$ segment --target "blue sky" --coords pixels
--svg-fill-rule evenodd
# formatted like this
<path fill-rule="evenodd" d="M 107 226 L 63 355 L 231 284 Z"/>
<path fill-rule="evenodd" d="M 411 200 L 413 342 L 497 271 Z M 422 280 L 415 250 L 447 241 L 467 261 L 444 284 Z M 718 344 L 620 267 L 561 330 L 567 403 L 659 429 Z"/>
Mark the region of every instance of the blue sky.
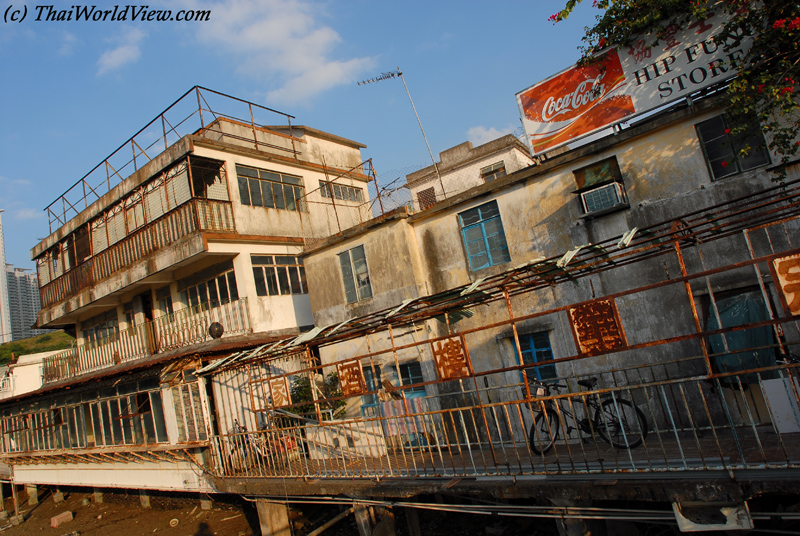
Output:
<path fill-rule="evenodd" d="M 358 87 L 356 82 L 401 67 L 434 154 L 468 140 L 477 145 L 521 127 L 514 94 L 576 62 L 582 33 L 597 12 L 584 5 L 567 21 L 554 25 L 546 19 L 563 6 L 563 1 L 543 0 L 484 2 L 422 2 L 278 0 L 155 0 L 149 9 L 210 9 L 208 22 L 115 22 L 35 21 L 37 3 L 1 0 L 2 12 L 28 7 L 28 17 L 20 23 L 0 21 L 0 103 L 3 121 L 0 131 L 0 195 L 7 262 L 31 269 L 30 248 L 49 232 L 44 208 L 190 87 L 200 85 L 295 115 L 295 124 L 303 124 L 364 143 L 363 158 L 371 158 L 380 177 L 391 180 L 431 162 L 401 81 L 396 79 Z M 55 9 L 67 9 L 77 2 L 54 3 Z"/>

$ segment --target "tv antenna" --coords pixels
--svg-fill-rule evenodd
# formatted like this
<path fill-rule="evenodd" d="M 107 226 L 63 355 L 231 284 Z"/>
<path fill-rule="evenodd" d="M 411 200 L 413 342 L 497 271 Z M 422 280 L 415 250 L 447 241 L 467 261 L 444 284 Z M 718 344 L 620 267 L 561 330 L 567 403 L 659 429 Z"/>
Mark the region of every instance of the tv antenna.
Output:
<path fill-rule="evenodd" d="M 402 81 L 418 123 L 430 156 L 435 172 L 440 184 L 443 199 L 445 196 L 445 191 L 439 170 L 431 150 L 425 133 L 415 106 L 412 99 L 409 91 L 404 79 L 403 74 L 399 67 L 394 71 L 385 72 L 376 77 L 358 82 L 359 86 L 399 77 Z"/>

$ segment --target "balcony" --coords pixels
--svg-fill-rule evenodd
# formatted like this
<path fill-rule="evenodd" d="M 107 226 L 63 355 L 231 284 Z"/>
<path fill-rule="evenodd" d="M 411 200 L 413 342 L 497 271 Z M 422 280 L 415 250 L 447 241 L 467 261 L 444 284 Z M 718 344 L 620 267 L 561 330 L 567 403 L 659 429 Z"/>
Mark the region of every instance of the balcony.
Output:
<path fill-rule="evenodd" d="M 193 345 L 209 340 L 208 327 L 215 322 L 219 322 L 224 328 L 223 337 L 252 333 L 248 312 L 246 297 L 212 307 L 205 304 L 180 310 L 174 313 L 120 332 L 113 337 L 98 343 L 84 344 L 46 358 L 43 364 L 43 375 L 45 384 L 148 357 L 163 352 Z"/>
<path fill-rule="evenodd" d="M 131 233 L 127 237 L 90 258 L 69 271 L 40 288 L 42 307 L 48 307 L 61 302 L 86 289 L 90 288 L 100 281 L 128 268 L 134 263 L 157 251 L 168 247 L 180 239 L 198 231 L 226 232 L 235 230 L 230 202 L 204 199 L 193 199 L 144 227 Z"/>

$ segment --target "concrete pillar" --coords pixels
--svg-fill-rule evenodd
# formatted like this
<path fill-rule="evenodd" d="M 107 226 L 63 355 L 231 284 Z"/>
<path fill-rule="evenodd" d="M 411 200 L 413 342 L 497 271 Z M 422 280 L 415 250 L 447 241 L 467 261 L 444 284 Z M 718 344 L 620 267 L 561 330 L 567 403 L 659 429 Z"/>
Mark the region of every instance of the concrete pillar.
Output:
<path fill-rule="evenodd" d="M 396 527 L 394 513 L 390 507 L 376 507 L 375 508 L 378 521 L 372 533 L 372 536 L 396 536 Z"/>
<path fill-rule="evenodd" d="M 356 503 L 354 506 L 354 516 L 357 525 L 359 536 L 372 536 L 372 529 L 370 519 L 369 507 L 367 505 Z"/>
<path fill-rule="evenodd" d="M 284 504 L 268 502 L 262 499 L 256 500 L 256 507 L 258 514 L 260 527 L 262 536 L 291 536 L 291 531 L 288 513 L 288 506 Z"/>
<path fill-rule="evenodd" d="M 64 493 L 57 489 L 53 491 L 53 498 L 54 504 L 58 505 L 64 501 Z"/>
<path fill-rule="evenodd" d="M 556 522 L 560 536 L 606 536 L 606 527 L 603 520 L 586 520 L 578 518 L 566 518 L 562 519 L 557 519 Z M 550 499 L 555 506 L 569 507 L 582 506 L 591 506 L 591 501 L 579 501 L 576 505 L 576 502 L 564 499 Z"/>
<path fill-rule="evenodd" d="M 33 506 L 38 504 L 38 490 L 36 484 L 25 484 L 25 488 L 28 495 L 28 505 Z"/>
<path fill-rule="evenodd" d="M 139 495 L 141 508 L 150 509 L 151 505 L 150 504 L 150 497 L 147 491 L 145 490 L 139 490 Z"/>
<path fill-rule="evenodd" d="M 97 504 L 102 504 L 103 502 L 103 492 L 99 488 L 95 488 L 94 491 L 94 502 Z"/>
<path fill-rule="evenodd" d="M 207 511 L 212 509 L 213 505 L 213 503 L 211 499 L 201 499 L 200 502 L 201 510 Z"/>
<path fill-rule="evenodd" d="M 405 510 L 407 521 L 409 536 L 422 536 L 422 534 L 419 522 L 418 512 L 416 508 L 412 508 L 406 507 Z"/>

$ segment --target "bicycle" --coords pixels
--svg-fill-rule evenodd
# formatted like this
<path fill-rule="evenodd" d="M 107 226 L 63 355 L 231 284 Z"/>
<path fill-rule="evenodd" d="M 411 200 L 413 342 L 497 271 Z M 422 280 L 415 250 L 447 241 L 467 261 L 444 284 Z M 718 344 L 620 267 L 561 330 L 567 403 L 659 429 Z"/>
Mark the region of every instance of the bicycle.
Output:
<path fill-rule="evenodd" d="M 569 416 L 576 425 L 567 427 L 564 434 L 568 435 L 575 429 L 594 437 L 595 432 L 604 440 L 617 449 L 632 449 L 642 444 L 648 433 L 647 421 L 642 411 L 630 401 L 621 397 L 617 394 L 607 393 L 599 396 L 586 398 L 584 403 L 588 414 L 590 409 L 594 412 L 592 418 L 579 419 L 566 407 L 555 399 L 539 401 L 541 408 L 530 427 L 529 436 L 530 447 L 533 453 L 540 455 L 547 453 L 554 446 L 562 427 L 560 413 Z M 559 392 L 568 385 L 555 383 L 540 383 L 536 382 L 532 391 L 538 397 L 550 396 L 551 391 Z M 595 377 L 577 381 L 578 385 L 590 390 L 597 386 L 598 379 Z"/>
<path fill-rule="evenodd" d="M 293 437 L 284 435 L 269 425 L 264 426 L 259 433 L 251 433 L 235 419 L 233 425 L 228 433 L 231 438 L 231 445 L 230 462 L 232 467 L 239 465 L 243 468 L 248 468 L 255 465 L 267 467 L 272 466 L 282 466 L 300 458 L 301 454 L 297 442 Z"/>

